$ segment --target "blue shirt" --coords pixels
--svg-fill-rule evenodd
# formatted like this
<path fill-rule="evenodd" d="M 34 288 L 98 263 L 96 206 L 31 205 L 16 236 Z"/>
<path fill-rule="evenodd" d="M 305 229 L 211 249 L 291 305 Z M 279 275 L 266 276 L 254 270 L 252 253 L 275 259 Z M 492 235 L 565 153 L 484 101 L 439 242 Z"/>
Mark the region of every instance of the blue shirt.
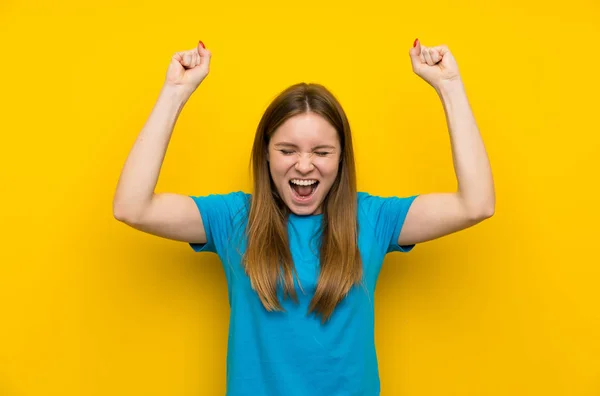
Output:
<path fill-rule="evenodd" d="M 309 304 L 315 291 L 319 270 L 319 239 L 317 233 L 323 215 L 299 216 L 291 213 L 288 222 L 288 237 L 292 258 L 305 294 L 296 286 L 299 305 L 290 299 L 284 300 L 279 292 L 279 299 L 286 312 L 269 312 L 263 306 L 243 268 L 241 259 L 246 247 L 244 235 L 252 196 L 241 191 L 227 194 L 215 194 L 193 198 L 200 212 L 206 233 L 207 244 L 189 244 L 197 252 L 209 251 L 218 254 L 223 265 L 227 281 L 230 307 L 230 319 L 227 358 L 227 395 L 278 396 L 340 396 L 344 395 L 369 396 L 379 395 L 380 389 L 378 366 L 374 340 L 374 293 L 376 283 L 385 255 L 392 251 L 409 252 L 415 245 L 401 246 L 397 244 L 399 234 L 410 206 L 416 197 L 380 197 L 358 192 L 358 243 L 363 265 L 363 284 L 354 286 L 343 301 L 339 303 L 328 322 L 321 324 L 321 316 L 307 315 Z"/>

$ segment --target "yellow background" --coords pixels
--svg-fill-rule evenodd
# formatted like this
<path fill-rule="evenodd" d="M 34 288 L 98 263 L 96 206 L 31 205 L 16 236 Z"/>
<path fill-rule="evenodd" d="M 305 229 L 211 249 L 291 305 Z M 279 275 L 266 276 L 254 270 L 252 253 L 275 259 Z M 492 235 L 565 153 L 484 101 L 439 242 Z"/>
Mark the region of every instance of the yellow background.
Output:
<path fill-rule="evenodd" d="M 349 3 L 345 1 L 262 2 L 59 2 L 3 0 L 0 4 L 1 148 L 0 396 L 82 395 L 224 395 L 228 308 L 225 278 L 216 256 L 196 254 L 185 244 L 145 235 L 114 220 L 111 200 L 123 162 L 156 101 L 172 52 L 194 48 L 200 38 L 213 53 L 211 73 L 181 113 L 156 190 L 198 195 L 249 189 L 248 162 L 255 127 L 270 100 L 285 87 L 300 81 L 323 83 L 337 95 L 348 114 L 353 128 L 360 190 L 383 196 L 454 190 L 455 182 L 443 109 L 433 89 L 412 72 L 408 52 L 416 36 L 426 45 L 447 44 L 456 58 L 493 167 L 497 193 L 496 216 L 474 228 L 417 246 L 410 254 L 388 255 L 376 291 L 376 337 L 383 395 L 600 396 L 600 263 L 598 251 L 599 62 L 600 8 L 597 1 L 574 0 L 548 7 L 548 2 L 496 1 L 490 3 L 459 1 Z"/>

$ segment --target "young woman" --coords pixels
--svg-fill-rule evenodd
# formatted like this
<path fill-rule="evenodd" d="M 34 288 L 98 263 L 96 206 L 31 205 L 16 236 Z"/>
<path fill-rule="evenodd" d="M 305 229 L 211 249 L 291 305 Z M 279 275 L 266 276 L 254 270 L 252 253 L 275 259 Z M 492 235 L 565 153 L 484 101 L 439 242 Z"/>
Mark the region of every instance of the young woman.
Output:
<path fill-rule="evenodd" d="M 201 42 L 194 50 L 174 53 L 158 101 L 126 160 L 116 191 L 113 204 L 115 218 L 135 228 L 159 236 L 189 243 L 196 252 L 216 252 L 222 261 L 227 280 L 231 307 L 227 367 L 227 395 L 378 395 L 380 388 L 374 337 L 374 289 L 385 255 L 392 251 L 408 252 L 418 243 L 434 239 L 469 227 L 491 216 L 494 212 L 495 196 L 491 171 L 486 152 L 467 99 L 455 59 L 446 46 L 424 47 L 416 40 L 409 52 L 414 72 L 435 88 L 442 101 L 447 119 L 458 186 L 457 191 L 406 197 L 380 197 L 357 191 L 355 167 L 350 126 L 341 105 L 325 87 L 317 84 L 296 84 L 282 91 L 266 110 L 258 126 L 252 151 L 253 193 L 236 192 L 193 197 L 154 191 L 173 128 L 184 105 L 209 72 L 211 54 Z"/>

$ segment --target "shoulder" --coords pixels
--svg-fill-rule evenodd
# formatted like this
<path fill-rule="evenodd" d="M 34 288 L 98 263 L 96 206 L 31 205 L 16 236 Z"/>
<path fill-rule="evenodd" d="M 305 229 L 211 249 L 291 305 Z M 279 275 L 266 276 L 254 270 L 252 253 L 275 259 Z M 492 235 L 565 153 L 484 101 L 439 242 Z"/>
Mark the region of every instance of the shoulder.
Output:
<path fill-rule="evenodd" d="M 385 203 L 391 199 L 395 198 L 397 197 L 389 197 L 371 194 L 367 192 L 357 192 L 357 205 L 358 209 L 366 212 L 375 211 L 379 210 Z"/>
<path fill-rule="evenodd" d="M 367 226 L 367 235 L 370 232 L 376 240 L 381 241 L 386 253 L 394 251 L 399 251 L 408 252 L 413 246 L 399 246 L 397 242 L 409 210 L 412 204 L 418 195 L 406 196 L 379 196 L 360 192 L 358 195 L 358 221 L 360 225 Z"/>
<path fill-rule="evenodd" d="M 241 191 L 234 191 L 236 192 L 231 192 L 227 194 L 224 194 L 224 198 L 233 205 L 240 208 L 245 207 L 249 207 L 251 201 L 252 195 L 248 193 Z"/>
<path fill-rule="evenodd" d="M 206 211 L 227 212 L 231 215 L 235 215 L 240 213 L 249 212 L 251 199 L 251 195 L 242 191 L 233 191 L 235 192 L 223 193 L 219 193 L 197 196 L 190 196 L 201 210 L 202 211 Z"/>
<path fill-rule="evenodd" d="M 246 202 L 251 199 L 251 194 L 246 193 L 242 191 L 233 191 L 228 193 L 214 193 L 203 195 L 195 196 L 191 196 L 196 199 L 219 200 L 232 203 L 236 203 L 241 204 Z"/>
<path fill-rule="evenodd" d="M 361 191 L 357 193 L 357 201 L 359 206 L 371 205 L 376 204 L 382 204 L 387 202 L 398 201 L 414 200 L 418 195 L 397 196 L 395 195 L 374 195 L 370 193 Z"/>
<path fill-rule="evenodd" d="M 370 218 L 377 217 L 395 212 L 404 212 L 408 210 L 417 195 L 407 196 L 388 196 L 374 195 L 367 192 L 357 192 L 357 207 L 359 216 L 365 216 Z"/>

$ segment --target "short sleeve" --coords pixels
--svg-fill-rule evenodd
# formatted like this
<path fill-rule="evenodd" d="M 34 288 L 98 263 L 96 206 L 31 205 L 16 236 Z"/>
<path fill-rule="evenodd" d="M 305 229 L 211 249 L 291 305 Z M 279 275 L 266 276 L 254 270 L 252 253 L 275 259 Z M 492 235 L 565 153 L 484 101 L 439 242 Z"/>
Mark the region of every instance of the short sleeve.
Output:
<path fill-rule="evenodd" d="M 236 227 L 242 225 L 243 218 L 247 211 L 249 199 L 250 195 L 242 192 L 234 192 L 226 194 L 214 194 L 203 196 L 190 196 L 194 201 L 200 213 L 206 235 L 207 242 L 203 244 L 197 243 L 188 243 L 195 252 L 212 252 L 218 254 L 225 251 L 230 241 Z"/>
<path fill-rule="evenodd" d="M 361 210 L 373 227 L 377 240 L 383 243 L 387 253 L 396 251 L 401 252 L 409 252 L 414 248 L 415 244 L 398 246 L 398 239 L 410 207 L 418 195 L 403 197 L 398 197 L 394 196 L 386 197 L 377 196 L 366 193 L 359 193 L 359 210 Z"/>

